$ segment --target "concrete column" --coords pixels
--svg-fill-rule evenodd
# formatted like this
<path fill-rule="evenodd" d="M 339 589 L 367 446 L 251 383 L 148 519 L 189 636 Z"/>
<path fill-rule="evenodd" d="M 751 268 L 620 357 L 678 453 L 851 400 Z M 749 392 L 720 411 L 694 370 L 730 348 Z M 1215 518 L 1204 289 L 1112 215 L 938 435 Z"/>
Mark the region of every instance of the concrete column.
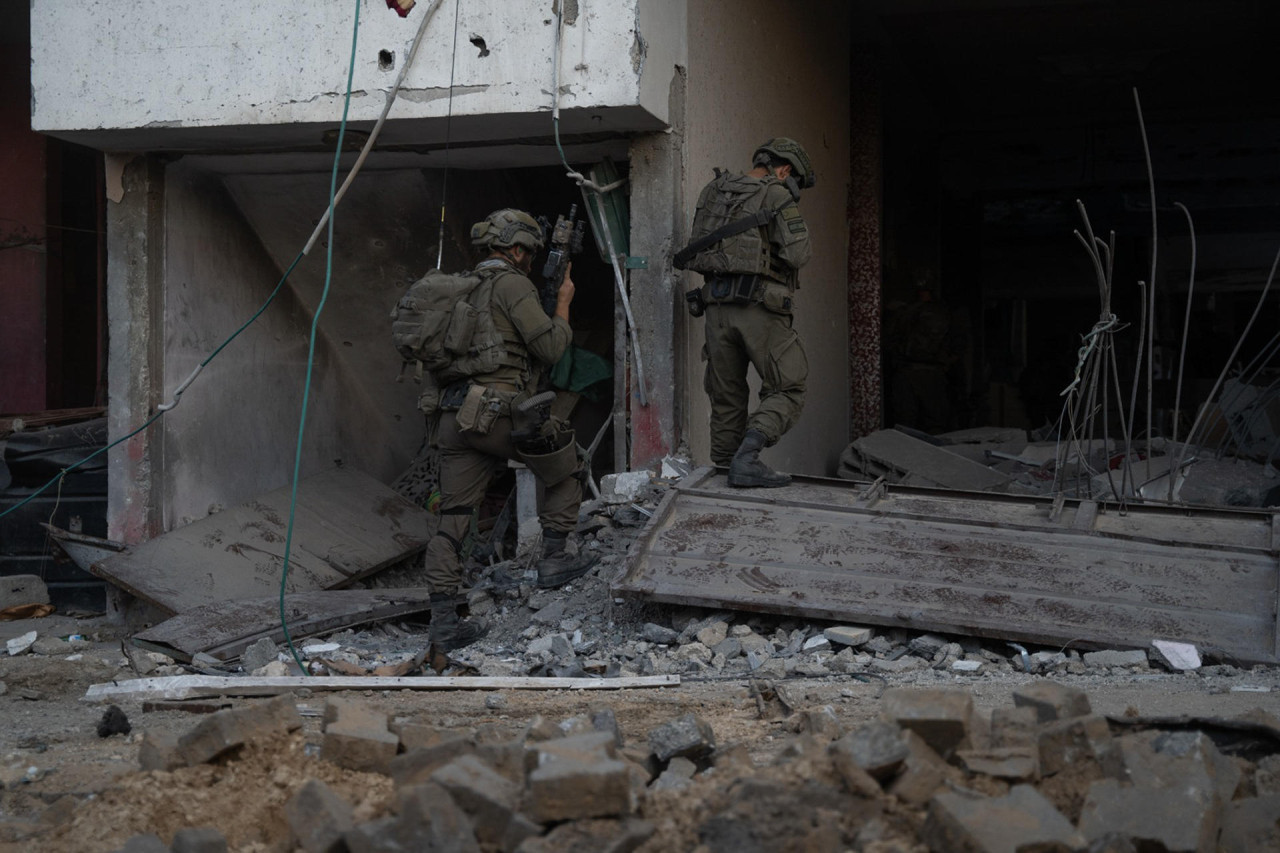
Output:
<path fill-rule="evenodd" d="M 631 428 L 629 470 L 653 467 L 680 443 L 686 393 L 683 348 L 687 343 L 687 317 L 678 279 L 674 274 L 670 259 L 680 247 L 674 242 L 688 230 L 684 221 L 683 170 L 683 127 L 685 74 L 681 68 L 672 78 L 670 99 L 673 127 L 670 132 L 635 137 L 630 148 L 631 256 L 645 259 L 646 267 L 630 271 L 629 295 L 644 363 L 648 406 L 641 406 L 633 389 L 629 399 Z M 632 368 L 631 383 L 637 381 Z"/>
<path fill-rule="evenodd" d="M 108 185 L 107 242 L 108 386 L 110 390 L 107 410 L 109 439 L 113 442 L 141 426 L 162 400 L 164 233 L 164 164 L 154 155 L 108 155 L 108 175 L 120 175 L 120 184 Z M 108 537 L 131 545 L 162 533 L 160 491 L 162 479 L 162 435 L 159 421 L 108 452 Z"/>

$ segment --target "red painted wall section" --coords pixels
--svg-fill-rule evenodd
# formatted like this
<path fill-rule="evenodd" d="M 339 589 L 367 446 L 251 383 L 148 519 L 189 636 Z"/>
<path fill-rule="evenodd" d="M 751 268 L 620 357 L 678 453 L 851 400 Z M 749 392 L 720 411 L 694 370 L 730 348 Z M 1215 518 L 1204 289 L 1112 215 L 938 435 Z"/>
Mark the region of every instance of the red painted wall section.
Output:
<path fill-rule="evenodd" d="M 30 130 L 29 3 L 0 3 L 0 187 L 0 307 L 0 413 L 25 413 L 46 410 L 46 236 L 46 138 Z"/>

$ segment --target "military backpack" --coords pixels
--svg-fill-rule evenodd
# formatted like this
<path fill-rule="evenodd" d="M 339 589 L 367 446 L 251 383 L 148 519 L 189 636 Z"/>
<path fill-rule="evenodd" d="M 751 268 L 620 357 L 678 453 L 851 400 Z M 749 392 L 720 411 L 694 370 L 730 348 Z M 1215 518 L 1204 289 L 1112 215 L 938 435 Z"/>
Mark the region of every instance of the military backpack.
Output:
<path fill-rule="evenodd" d="M 504 353 L 503 339 L 495 327 L 491 306 L 494 276 L 497 270 L 482 270 L 450 275 L 439 270 L 431 270 L 408 288 L 391 313 L 393 343 L 406 363 L 419 362 L 441 386 L 463 378 L 490 373 L 501 365 Z"/>

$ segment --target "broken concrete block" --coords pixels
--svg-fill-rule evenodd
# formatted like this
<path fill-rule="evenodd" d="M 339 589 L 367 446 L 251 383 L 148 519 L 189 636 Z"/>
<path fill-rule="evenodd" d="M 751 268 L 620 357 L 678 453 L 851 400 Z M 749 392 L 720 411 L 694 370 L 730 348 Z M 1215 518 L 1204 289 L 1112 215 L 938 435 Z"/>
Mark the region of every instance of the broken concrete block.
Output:
<path fill-rule="evenodd" d="M 279 653 L 276 644 L 268 637 L 262 637 L 245 648 L 241 655 L 241 665 L 245 672 L 253 672 L 271 663 L 276 662 Z"/>
<path fill-rule="evenodd" d="M 388 773 L 398 787 L 412 786 L 427 781 L 434 771 L 455 759 L 477 752 L 474 740 L 468 736 L 460 736 L 442 740 L 430 746 L 421 747 L 395 756 L 388 761 Z"/>
<path fill-rule="evenodd" d="M 800 730 L 813 736 L 817 740 L 824 742 L 832 741 L 842 736 L 845 732 L 843 727 L 831 706 L 824 706 L 802 712 L 800 716 Z"/>
<path fill-rule="evenodd" d="M 654 823 L 637 818 L 626 818 L 621 820 L 605 819 L 585 820 L 562 824 L 543 837 L 529 839 L 518 848 L 518 853 L 629 853 L 641 847 L 655 832 Z"/>
<path fill-rule="evenodd" d="M 452 761 L 431 774 L 430 780 L 448 791 L 454 800 L 472 819 L 478 839 L 482 844 L 498 844 L 503 840 L 509 823 L 518 806 L 520 787 L 487 766 L 474 756 L 466 755 Z"/>
<path fill-rule="evenodd" d="M 981 674 L 986 665 L 983 661 L 971 660 L 966 659 L 964 660 L 956 660 L 950 663 L 949 668 L 952 672 L 969 675 L 976 675 Z"/>
<path fill-rule="evenodd" d="M 1173 732 L 1147 732 L 1127 735 L 1117 740 L 1129 780 L 1137 787 L 1170 787 L 1175 786 L 1203 791 L 1206 796 L 1215 796 L 1224 803 L 1234 800 L 1243 778 L 1243 772 L 1232 759 L 1222 754 L 1210 737 L 1199 731 L 1177 731 Z"/>
<path fill-rule="evenodd" d="M 186 764 L 178 753 L 178 745 L 179 739 L 177 733 L 154 729 L 149 729 L 144 733 L 138 755 L 140 767 L 143 771 L 171 771 Z"/>
<path fill-rule="evenodd" d="M 291 694 L 285 694 L 260 703 L 214 713 L 199 723 L 195 728 L 178 739 L 177 756 L 185 766 L 191 766 L 207 762 L 254 739 L 283 735 L 302 727 L 302 720 Z"/>
<path fill-rule="evenodd" d="M 907 644 L 909 652 L 931 661 L 938 652 L 949 644 L 945 638 L 935 634 L 925 634 L 912 638 Z"/>
<path fill-rule="evenodd" d="M 1029 745 L 1033 745 L 1037 742 L 1038 710 L 1033 707 L 999 707 L 992 710 L 990 727 L 992 747 L 1000 748 Z"/>
<path fill-rule="evenodd" d="M 12 575 L 0 576 L 0 610 L 25 605 L 50 603 L 48 591 L 46 584 L 39 576 L 26 574 L 28 575 Z"/>
<path fill-rule="evenodd" d="M 1280 850 L 1280 795 L 1273 794 L 1233 801 L 1223 814 L 1217 849 L 1225 851 L 1269 851 Z"/>
<path fill-rule="evenodd" d="M 697 766 L 691 761 L 685 758 L 677 756 L 671 759 L 666 770 L 649 786 L 654 790 L 680 790 L 688 787 L 697 770 Z"/>
<path fill-rule="evenodd" d="M 722 620 L 717 620 L 712 621 L 696 632 L 695 636 L 697 641 L 710 648 L 715 646 L 722 642 L 727 638 L 728 630 L 728 624 Z"/>
<path fill-rule="evenodd" d="M 6 648 L 9 656 L 15 656 L 20 655 L 30 650 L 35 643 L 38 635 L 36 631 L 31 631 L 24 634 L 6 641 Z"/>
<path fill-rule="evenodd" d="M 838 740 L 830 745 L 828 752 L 832 765 L 843 781 L 846 789 L 854 795 L 869 799 L 873 799 L 881 795 L 883 791 L 879 782 L 860 766 L 856 762 L 852 750 Z"/>
<path fill-rule="evenodd" d="M 636 500 L 642 490 L 649 484 L 652 475 L 647 471 L 632 471 L 605 475 L 600 479 L 600 498 L 604 503 L 613 504 L 627 503 Z"/>
<path fill-rule="evenodd" d="M 1191 671 L 1199 669 L 1202 663 L 1200 655 L 1195 645 L 1191 644 L 1160 640 L 1152 640 L 1151 657 L 1158 663 L 1174 671 Z"/>
<path fill-rule="evenodd" d="M 1280 794 L 1280 754 L 1272 754 L 1259 759 L 1256 765 L 1255 780 L 1256 791 L 1259 796 L 1271 794 Z"/>
<path fill-rule="evenodd" d="M 523 810 L 527 816 L 540 823 L 564 820 L 625 815 L 631 813 L 632 803 L 629 763 L 616 759 L 605 758 L 592 761 L 558 760 L 546 762 L 529 773 Z"/>
<path fill-rule="evenodd" d="M 1103 666 L 1116 667 L 1139 666 L 1146 667 L 1148 663 L 1147 653 L 1143 650 L 1101 650 L 1103 651 L 1087 652 L 1082 656 L 1086 665 L 1093 666 Z"/>
<path fill-rule="evenodd" d="M 526 772 L 526 749 L 523 740 L 513 740 L 503 742 L 478 744 L 474 751 L 477 758 L 500 775 L 518 785 L 523 785 Z"/>
<path fill-rule="evenodd" d="M 292 838 L 307 853 L 336 853 L 341 850 L 343 834 L 353 828 L 355 822 L 351 805 L 336 794 L 324 783 L 316 779 L 308 779 L 284 806 L 285 816 L 290 828 Z"/>
<path fill-rule="evenodd" d="M 642 627 L 641 636 L 647 642 L 662 645 L 673 645 L 678 643 L 681 633 L 670 628 L 653 623 L 647 623 Z"/>
<path fill-rule="evenodd" d="M 908 749 L 908 755 L 898 776 L 891 781 L 888 792 L 909 805 L 920 807 L 930 800 L 947 779 L 959 779 L 959 771 L 949 765 L 913 731 L 907 730 L 903 732 L 903 740 Z"/>
<path fill-rule="evenodd" d="M 1041 680 L 1013 691 L 1012 697 L 1015 707 L 1027 707 L 1035 710 L 1038 723 L 1090 715 L 1091 709 L 1087 694 L 1082 690 L 1046 680 Z"/>
<path fill-rule="evenodd" d="M 1140 849 L 1164 850 L 1168 853 L 1195 853 L 1214 850 L 1220 821 L 1220 807 L 1216 798 L 1203 796 L 1203 792 L 1181 787 L 1151 788 L 1122 786 L 1116 779 L 1104 779 L 1091 784 L 1079 821 L 1080 832 L 1090 841 L 1117 833 L 1129 839 Z"/>
<path fill-rule="evenodd" d="M 1037 749 L 1039 753 L 1040 771 L 1043 776 L 1051 776 L 1079 762 L 1091 760 L 1096 762 L 1104 777 L 1122 779 L 1124 772 L 1124 763 L 1120 750 L 1112 739 L 1107 721 L 1099 716 L 1078 717 L 1042 724 L 1037 736 Z"/>
<path fill-rule="evenodd" d="M 922 690 L 896 688 L 886 691 L 883 697 L 883 716 L 895 722 L 902 728 L 914 731 L 940 755 L 946 758 L 956 749 L 968 747 L 968 729 L 973 712 L 972 694 L 962 691 L 930 689 Z"/>
<path fill-rule="evenodd" d="M 983 775 L 1014 782 L 1033 781 L 1039 778 L 1038 753 L 1030 744 L 1025 746 L 997 748 L 982 751 L 966 750 L 957 750 L 955 756 L 961 767 L 971 773 Z"/>
<path fill-rule="evenodd" d="M 124 844 L 118 853 L 170 853 L 170 848 L 159 837 L 152 833 L 133 835 Z"/>
<path fill-rule="evenodd" d="M 407 752 L 414 749 L 423 748 L 436 745 L 444 740 L 459 736 L 456 730 L 444 729 L 403 719 L 396 719 L 388 722 L 387 729 L 399 738 L 399 752 Z"/>
<path fill-rule="evenodd" d="M 706 758 L 714 752 L 715 748 L 714 734 L 709 724 L 690 712 L 670 722 L 657 727 L 649 732 L 648 740 L 653 752 L 660 762 L 665 762 L 676 756 L 683 756 L 696 761 Z"/>
<path fill-rule="evenodd" d="M 174 835 L 170 846 L 172 853 L 226 853 L 228 846 L 226 839 L 218 829 L 210 827 L 179 829 Z"/>
<path fill-rule="evenodd" d="M 908 757 L 908 748 L 902 737 L 902 731 L 896 724 L 885 721 L 875 721 L 864 725 L 838 739 L 831 747 L 833 758 L 842 753 L 855 765 L 877 780 L 884 781 L 895 775 Z"/>
<path fill-rule="evenodd" d="M 326 701 L 320 757 L 333 764 L 352 770 L 387 774 L 391 759 L 396 756 L 399 746 L 399 737 L 388 730 L 386 714 L 358 701 L 331 699 Z"/>
<path fill-rule="evenodd" d="M 1003 797 L 972 797 L 950 792 L 939 793 L 931 802 L 921 836 L 932 851 L 975 851 L 982 853 L 1028 850 L 1078 850 L 1085 846 L 1084 839 L 1068 819 L 1030 785 L 1016 785 Z"/>
<path fill-rule="evenodd" d="M 395 836 L 400 842 L 400 848 L 386 846 L 375 848 L 380 853 L 389 850 L 438 850 L 453 853 L 481 853 L 472 822 L 447 791 L 435 783 L 427 782 L 400 789 L 398 801 L 399 823 L 394 829 Z"/>

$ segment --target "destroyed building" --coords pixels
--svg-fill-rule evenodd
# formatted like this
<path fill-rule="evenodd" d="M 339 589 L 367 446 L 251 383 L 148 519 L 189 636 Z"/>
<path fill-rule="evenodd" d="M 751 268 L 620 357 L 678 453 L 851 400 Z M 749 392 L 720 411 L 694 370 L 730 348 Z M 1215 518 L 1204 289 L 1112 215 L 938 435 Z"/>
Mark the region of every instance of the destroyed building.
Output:
<path fill-rule="evenodd" d="M 1274 258 L 1280 246 L 1280 115 L 1254 83 L 1271 79 L 1269 42 L 1280 12 L 1263 3 L 1021 1 L 785 3 L 662 0 L 495 2 L 362 0 L 287 10 L 267 5 L 32 1 L 0 7 L 0 147 L 9 188 L 0 212 L 0 575 L 39 576 L 62 611 L 143 606 L 115 663 L 93 663 L 94 683 L 308 671 L 322 677 L 402 678 L 422 664 L 413 562 L 430 531 L 430 467 L 413 389 L 389 340 L 388 310 L 426 269 L 470 265 L 469 224 L 508 204 L 554 219 L 575 206 L 590 235 L 576 263 L 575 342 L 586 375 L 562 384 L 561 402 L 587 446 L 600 499 L 581 519 L 581 545 L 601 553 L 600 569 L 564 597 L 529 593 L 507 546 L 523 547 L 519 473 L 504 479 L 485 507 L 488 540 L 470 606 L 499 627 L 453 670 L 466 678 L 627 680 L 665 689 L 688 677 L 755 683 L 743 704 L 759 714 L 749 751 L 795 776 L 819 768 L 822 803 L 868 817 L 812 843 L 988 844 L 965 834 L 1004 810 L 1039 814 L 1051 832 L 1015 841 L 1076 847 L 1122 829 L 1136 844 L 1156 842 L 1104 814 L 1117 753 L 1092 754 L 1097 776 L 1057 790 L 1061 749 L 1106 751 L 1126 709 L 1048 734 L 989 716 L 974 724 L 967 756 L 877 729 L 859 736 L 848 706 L 833 727 L 818 700 L 790 705 L 770 681 L 844 679 L 821 702 L 876 705 L 862 679 L 911 677 L 914 688 L 1044 677 L 1188 678 L 1213 695 L 1270 690 L 1278 650 L 1275 469 L 1280 421 L 1274 378 Z M 757 143 L 784 133 L 807 145 L 819 177 L 802 202 L 817 251 L 803 274 L 796 319 L 811 369 L 803 418 L 765 458 L 797 480 L 769 494 L 729 491 L 708 463 L 701 324 L 685 313 L 683 291 L 701 282 L 670 263 L 687 236 L 698 189 L 717 167 L 741 169 Z M 467 734 L 391 818 L 386 778 L 369 782 L 382 798 L 341 827 L 351 845 L 411 830 L 413 809 L 438 808 L 489 848 L 533 850 L 618 836 L 618 849 L 698 840 L 721 850 L 751 768 L 694 722 L 691 755 L 623 749 L 620 736 L 574 747 L 573 772 L 602 773 L 616 802 L 595 816 L 540 811 L 525 760 L 556 767 L 549 735 L 591 736 L 570 707 L 556 724 L 500 721 L 509 690 L 450 713 L 491 715 L 498 730 Z M 1273 719 L 1262 719 L 1231 774 L 1201 737 L 1127 744 L 1142 768 L 1179 749 L 1180 772 L 1215 775 L 1198 793 L 1192 847 L 1267 829 L 1274 795 Z M 68 625 L 64 639 L 13 632 L 10 708 L 45 700 L 33 670 L 91 647 Z M 357 710 L 311 708 L 310 741 L 292 740 L 296 760 L 348 723 L 397 760 L 427 746 Z M 717 789 L 693 823 L 643 825 L 666 789 Z M 299 519 L 288 577 L 280 577 L 280 548 L 299 445 Z M 299 846 L 307 809 L 346 813 L 315 785 L 289 802 Z M 879 734 L 892 764 L 853 770 L 848 753 Z M 162 743 L 133 740 L 149 773 L 177 771 Z M 15 710 L 21 758 L 49 740 Z M 182 768 L 192 778 L 235 772 L 227 756 Z M 335 162 L 351 180 L 325 229 Z M 945 783 L 988 795 L 976 819 Z M 281 649 L 279 608 L 308 650 Z M 23 770 L 3 779 L 8 794 L 43 781 Z M 220 682 L 202 710 L 223 713 L 228 688 Z M 793 804 L 781 780 L 765 800 Z M 297 428 L 312 367 L 305 432 Z M 630 738 L 658 728 L 628 720 Z"/>

